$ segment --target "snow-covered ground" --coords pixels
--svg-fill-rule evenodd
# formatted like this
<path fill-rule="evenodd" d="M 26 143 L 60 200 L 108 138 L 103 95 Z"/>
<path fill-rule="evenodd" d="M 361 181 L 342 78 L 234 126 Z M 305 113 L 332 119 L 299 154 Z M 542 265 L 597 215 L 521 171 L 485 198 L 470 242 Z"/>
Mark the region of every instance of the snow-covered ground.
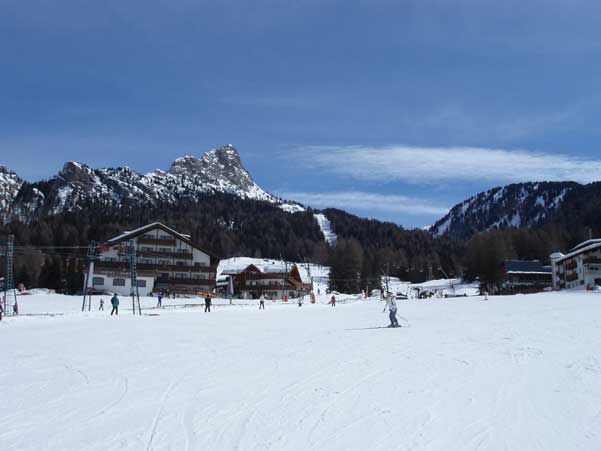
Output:
<path fill-rule="evenodd" d="M 432 280 L 413 284 L 395 277 L 382 277 L 382 286 L 394 293 L 407 295 L 410 298 L 417 297 L 418 293 L 426 290 L 435 293 L 442 293 L 446 296 L 450 297 L 455 296 L 475 296 L 480 294 L 479 283 L 475 282 L 470 283 L 466 282 L 461 279 L 444 279 Z"/>
<path fill-rule="evenodd" d="M 421 291 L 426 290 L 434 292 L 439 292 L 443 293 L 447 296 L 475 296 L 480 294 L 479 282 L 475 282 L 469 283 L 462 280 L 462 279 L 457 278 L 455 279 L 438 279 L 409 285 L 411 289 Z"/>
<path fill-rule="evenodd" d="M 334 308 L 326 305 L 268 303 L 266 311 L 259 311 L 255 302 L 232 306 L 220 300 L 210 315 L 194 306 L 144 310 L 160 316 L 133 316 L 124 297 L 120 317 L 110 317 L 107 312 L 79 313 L 81 299 L 55 295 L 24 296 L 19 299 L 23 314 L 64 313 L 60 316 L 26 316 L 6 318 L 0 323 L 1 356 L 0 449 L 5 450 L 410 450 L 601 450 L 601 295 L 589 293 L 551 293 L 526 296 L 399 301 L 400 329 L 378 328 L 387 324 L 381 301 L 349 301 Z M 169 304 L 195 303 L 190 300 L 168 300 Z M 154 299 L 143 299 L 144 306 L 153 305 Z"/>

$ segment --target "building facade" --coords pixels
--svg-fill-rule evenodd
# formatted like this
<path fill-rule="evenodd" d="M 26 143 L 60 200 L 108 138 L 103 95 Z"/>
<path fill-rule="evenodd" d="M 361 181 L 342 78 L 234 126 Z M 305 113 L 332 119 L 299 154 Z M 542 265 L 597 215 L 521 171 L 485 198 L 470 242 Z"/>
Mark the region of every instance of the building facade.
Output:
<path fill-rule="evenodd" d="M 559 252 L 555 253 L 550 256 L 552 264 L 553 284 L 553 289 L 557 290 L 566 289 L 591 289 L 596 285 L 601 285 L 601 239 L 593 239 L 584 242 L 571 249 L 565 255 Z"/>
<path fill-rule="evenodd" d="M 543 265 L 540 261 L 508 260 L 504 262 L 505 277 L 502 285 L 503 291 L 510 293 L 530 293 L 539 292 L 548 289 L 552 286 L 552 267 Z"/>
<path fill-rule="evenodd" d="M 99 258 L 92 268 L 91 281 L 88 285 L 95 290 L 113 292 L 123 295 L 131 294 L 129 246 L 132 242 L 136 250 L 137 281 L 139 293 L 143 296 L 153 293 L 162 293 L 182 295 L 201 295 L 214 290 L 217 265 L 220 261 L 214 256 L 191 241 L 189 236 L 180 233 L 160 223 L 153 223 L 109 240 L 97 250 Z"/>
<path fill-rule="evenodd" d="M 223 275 L 228 276 L 233 278 L 234 295 L 243 299 L 256 299 L 263 295 L 269 299 L 282 299 L 286 296 L 294 298 L 311 293 L 311 285 L 310 281 L 303 281 L 299 268 L 295 265 L 290 266 L 282 265 L 269 265 L 263 266 L 252 264 L 243 269 L 224 271 Z"/>

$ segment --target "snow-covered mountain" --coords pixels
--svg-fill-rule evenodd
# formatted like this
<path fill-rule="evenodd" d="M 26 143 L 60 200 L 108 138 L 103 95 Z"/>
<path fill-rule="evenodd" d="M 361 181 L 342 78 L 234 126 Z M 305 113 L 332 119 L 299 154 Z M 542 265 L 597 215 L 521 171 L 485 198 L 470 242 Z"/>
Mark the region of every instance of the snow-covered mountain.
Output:
<path fill-rule="evenodd" d="M 4 166 L 0 166 L 0 212 L 6 211 L 15 199 L 23 183 L 23 181 L 13 172 Z"/>
<path fill-rule="evenodd" d="M 435 236 L 452 236 L 462 238 L 468 238 L 475 233 L 495 228 L 520 227 L 536 227 L 550 221 L 562 205 L 565 195 L 569 192 L 581 186 L 572 182 L 545 182 L 541 183 L 526 183 L 514 184 L 503 187 L 498 187 L 476 195 L 453 207 L 447 215 L 438 221 L 429 230 Z"/>
<path fill-rule="evenodd" d="M 225 193 L 235 195 L 241 198 L 263 201 L 272 203 L 289 212 L 302 211 L 303 207 L 298 204 L 281 200 L 263 190 L 252 178 L 243 165 L 238 152 L 231 144 L 205 153 L 201 158 L 187 156 L 177 159 L 167 171 L 158 170 L 142 175 L 127 167 L 95 169 L 73 161 L 66 163 L 58 175 L 47 181 L 32 183 L 23 182 L 12 172 L 5 168 L 0 169 L 0 216 L 17 215 L 24 218 L 30 218 L 38 214 L 56 214 L 67 211 L 75 211 L 89 204 L 103 204 L 109 206 L 141 205 L 156 204 L 160 202 L 174 202 L 185 199 L 191 200 L 204 194 Z"/>

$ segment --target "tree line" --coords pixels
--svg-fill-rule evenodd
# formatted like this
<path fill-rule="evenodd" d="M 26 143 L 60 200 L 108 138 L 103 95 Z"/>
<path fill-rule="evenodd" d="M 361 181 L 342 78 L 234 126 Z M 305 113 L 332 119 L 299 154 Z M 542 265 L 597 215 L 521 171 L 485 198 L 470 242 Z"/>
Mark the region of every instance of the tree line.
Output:
<path fill-rule="evenodd" d="M 221 258 L 244 256 L 283 259 L 290 261 L 309 261 L 330 266 L 331 289 L 343 292 L 358 292 L 380 287 L 380 278 L 385 274 L 412 282 L 421 282 L 430 278 L 459 277 L 480 281 L 488 286 L 498 286 L 502 279 L 502 263 L 508 259 L 541 260 L 546 263 L 551 252 L 567 248 L 585 239 L 591 232 L 591 218 L 596 218 L 596 210 L 576 217 L 577 228 L 559 220 L 536 230 L 522 229 L 493 230 L 475 235 L 468 240 L 433 236 L 425 230 L 408 230 L 392 223 L 358 217 L 337 209 L 324 210 L 338 238 L 334 246 L 327 245 L 311 210 L 290 214 L 269 203 L 244 199 L 224 194 L 212 194 L 190 201 L 183 201 L 173 204 L 116 207 L 91 203 L 78 211 L 39 218 L 27 223 L 15 220 L 0 227 L 0 240 L 13 233 L 18 249 L 15 260 L 16 281 L 28 286 L 39 286 L 74 294 L 83 287 L 82 269 L 85 265 L 85 248 L 92 240 L 100 242 L 149 223 L 159 221 L 181 232 L 191 234 L 192 240 Z M 82 249 L 68 249 L 77 246 Z"/>

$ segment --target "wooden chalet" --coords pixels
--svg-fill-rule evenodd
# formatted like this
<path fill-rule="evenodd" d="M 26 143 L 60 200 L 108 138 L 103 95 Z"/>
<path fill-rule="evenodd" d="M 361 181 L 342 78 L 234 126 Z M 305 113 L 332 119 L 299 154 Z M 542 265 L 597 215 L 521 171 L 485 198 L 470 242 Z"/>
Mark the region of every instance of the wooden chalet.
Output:
<path fill-rule="evenodd" d="M 303 281 L 299 268 L 295 265 L 289 266 L 283 264 L 279 265 L 266 265 L 264 266 L 251 264 L 241 270 L 234 270 L 224 271 L 223 275 L 233 277 L 234 294 L 238 297 L 245 299 L 256 299 L 263 295 L 269 299 L 282 299 L 286 296 L 293 298 L 311 293 L 311 284 L 307 281 Z"/>
<path fill-rule="evenodd" d="M 508 260 L 504 262 L 505 278 L 502 285 L 503 291 L 511 293 L 528 293 L 539 292 L 552 287 L 552 270 L 551 266 L 545 266 L 538 260 L 531 261 L 515 260 Z"/>

